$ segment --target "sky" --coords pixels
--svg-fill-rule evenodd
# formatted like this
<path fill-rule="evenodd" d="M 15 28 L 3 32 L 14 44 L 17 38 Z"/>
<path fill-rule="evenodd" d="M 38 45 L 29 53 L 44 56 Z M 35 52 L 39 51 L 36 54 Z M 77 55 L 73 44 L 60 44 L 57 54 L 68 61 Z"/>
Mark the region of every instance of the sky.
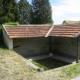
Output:
<path fill-rule="evenodd" d="M 61 23 L 65 20 L 69 20 L 78 21 L 80 20 L 80 0 L 49 0 L 51 4 L 52 10 L 52 18 L 54 22 L 54 24 L 63 24 Z M 31 3 L 31 0 L 28 0 L 29 3 Z"/>

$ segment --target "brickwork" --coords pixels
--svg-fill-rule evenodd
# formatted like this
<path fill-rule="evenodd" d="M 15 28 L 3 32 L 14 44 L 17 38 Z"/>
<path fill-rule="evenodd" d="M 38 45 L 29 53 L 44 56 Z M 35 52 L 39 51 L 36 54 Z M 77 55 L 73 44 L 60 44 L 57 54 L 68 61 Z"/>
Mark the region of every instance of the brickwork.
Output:
<path fill-rule="evenodd" d="M 49 52 L 49 47 L 48 42 L 49 44 L 49 39 L 44 37 L 45 38 L 41 37 L 37 37 L 39 38 L 33 38 L 19 39 L 13 39 L 14 50 L 20 54 L 26 57 L 27 56 L 33 56 L 41 54 L 39 55 L 44 54 L 50 53 Z M 52 48 L 53 54 L 55 53 L 56 55 L 56 53 L 60 55 L 61 54 L 66 55 L 64 56 L 68 55 L 76 57 L 77 53 L 77 39 L 75 38 L 64 38 L 56 37 L 52 37 L 52 46 L 53 44 Z M 79 47 L 80 43 L 80 37 L 79 39 L 79 45 L 78 43 L 79 49 L 79 53 L 80 51 L 80 45 Z"/>
<path fill-rule="evenodd" d="M 77 52 L 77 42 L 76 38 L 62 38 L 56 37 L 58 38 L 53 38 L 53 54 L 55 52 L 59 54 L 62 53 L 60 54 L 65 54 L 69 55 L 76 56 Z"/>
<path fill-rule="evenodd" d="M 32 56 L 41 54 L 45 54 L 49 53 L 49 47 L 47 43 L 48 43 L 48 38 L 44 38 L 46 37 L 42 38 L 44 37 L 40 37 L 36 38 L 32 38 L 20 39 L 13 39 L 14 50 L 20 54 L 26 57 L 27 56 Z"/>

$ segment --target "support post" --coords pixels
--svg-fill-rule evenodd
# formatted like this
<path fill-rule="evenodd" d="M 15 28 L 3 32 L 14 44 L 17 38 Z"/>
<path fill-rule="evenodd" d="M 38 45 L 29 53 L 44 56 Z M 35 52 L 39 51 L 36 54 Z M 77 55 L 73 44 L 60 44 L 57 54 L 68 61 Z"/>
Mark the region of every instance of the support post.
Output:
<path fill-rule="evenodd" d="M 49 36 L 49 53 L 52 53 L 52 38 L 53 37 Z"/>
<path fill-rule="evenodd" d="M 76 59 L 76 63 L 78 63 L 79 56 L 78 49 L 78 36 L 77 38 L 77 50 Z"/>

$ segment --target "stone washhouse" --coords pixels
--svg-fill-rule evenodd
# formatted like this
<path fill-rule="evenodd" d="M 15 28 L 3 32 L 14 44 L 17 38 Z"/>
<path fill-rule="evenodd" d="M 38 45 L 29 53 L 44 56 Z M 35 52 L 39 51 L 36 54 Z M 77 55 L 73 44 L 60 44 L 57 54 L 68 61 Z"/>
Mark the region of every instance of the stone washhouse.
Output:
<path fill-rule="evenodd" d="M 74 58 L 76 62 L 78 62 L 80 58 L 80 25 L 76 24 L 64 25 L 62 24 L 60 25 L 47 26 L 43 25 L 17 25 L 19 26 L 13 25 L 3 25 L 3 36 L 5 45 L 9 48 L 7 49 L 11 49 L 15 51 L 21 55 L 25 57 L 34 56 L 41 55 L 45 55 L 51 53 L 54 55 L 66 57 L 70 58 Z"/>

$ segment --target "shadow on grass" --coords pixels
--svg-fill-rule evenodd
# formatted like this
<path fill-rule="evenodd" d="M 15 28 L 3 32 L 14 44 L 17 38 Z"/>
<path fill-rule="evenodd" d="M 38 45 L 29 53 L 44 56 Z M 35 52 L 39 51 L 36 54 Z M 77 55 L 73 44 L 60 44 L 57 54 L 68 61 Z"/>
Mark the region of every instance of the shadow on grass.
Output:
<path fill-rule="evenodd" d="M 5 46 L 4 42 L 0 44 L 0 48 L 5 49 L 9 49 Z"/>
<path fill-rule="evenodd" d="M 54 59 L 50 57 L 51 58 L 48 58 L 37 60 L 32 61 L 33 63 L 39 67 L 45 69 L 43 70 L 47 70 L 56 68 L 70 64 L 59 60 Z"/>

